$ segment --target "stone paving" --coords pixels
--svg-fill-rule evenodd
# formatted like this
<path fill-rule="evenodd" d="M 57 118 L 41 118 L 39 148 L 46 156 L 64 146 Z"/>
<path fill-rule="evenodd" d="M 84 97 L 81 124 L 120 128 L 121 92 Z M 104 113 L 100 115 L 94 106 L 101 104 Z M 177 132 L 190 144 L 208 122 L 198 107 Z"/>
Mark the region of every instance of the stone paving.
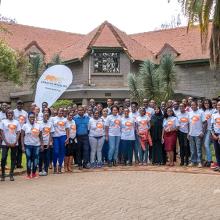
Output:
<path fill-rule="evenodd" d="M 0 182 L 0 219 L 25 219 L 30 220 L 59 219 L 66 220 L 70 219 L 79 220 L 120 220 L 169 219 L 220 220 L 220 175 L 165 172 L 146 171 L 146 168 L 139 171 L 134 171 L 123 171 L 118 168 L 118 171 L 86 172 L 77 172 L 70 174 L 48 175 L 50 176 L 31 180 L 25 180 L 23 176 L 17 176 L 15 182 Z"/>

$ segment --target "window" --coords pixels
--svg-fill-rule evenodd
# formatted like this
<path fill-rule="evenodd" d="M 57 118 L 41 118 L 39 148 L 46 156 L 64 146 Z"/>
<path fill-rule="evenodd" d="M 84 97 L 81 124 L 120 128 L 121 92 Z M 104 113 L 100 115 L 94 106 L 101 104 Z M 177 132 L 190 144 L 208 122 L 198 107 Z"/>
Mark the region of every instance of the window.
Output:
<path fill-rule="evenodd" d="M 93 54 L 94 68 L 94 73 L 119 73 L 120 71 L 119 58 L 120 60 L 120 53 L 116 52 L 96 52 Z"/>

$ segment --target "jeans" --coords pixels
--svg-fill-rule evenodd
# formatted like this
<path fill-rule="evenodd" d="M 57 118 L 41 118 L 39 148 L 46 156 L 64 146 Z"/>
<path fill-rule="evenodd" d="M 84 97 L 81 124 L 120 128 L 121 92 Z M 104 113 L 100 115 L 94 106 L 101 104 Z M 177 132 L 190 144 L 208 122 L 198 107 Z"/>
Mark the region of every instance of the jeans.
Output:
<path fill-rule="evenodd" d="M 40 146 L 25 145 L 25 149 L 27 164 L 27 174 L 30 175 L 32 170 L 32 172 L 34 175 L 36 172 L 39 159 L 39 156 Z"/>
<path fill-rule="evenodd" d="M 187 133 L 186 133 L 179 131 L 178 132 L 178 137 L 180 148 L 180 153 L 181 163 L 188 163 L 188 160 L 190 155 L 190 151 L 189 142 L 187 137 Z"/>
<path fill-rule="evenodd" d="M 146 142 L 146 148 L 147 149 L 143 150 L 140 144 L 139 149 L 139 158 L 141 163 L 145 163 L 143 162 L 147 163 L 148 161 L 148 156 L 149 146 Z"/>
<path fill-rule="evenodd" d="M 109 136 L 109 148 L 108 157 L 108 161 L 112 162 L 113 160 L 116 161 L 118 157 L 118 153 L 120 141 L 120 136 Z"/>
<path fill-rule="evenodd" d="M 123 151 L 122 155 L 123 155 L 124 162 L 128 162 L 127 161 L 130 163 L 132 163 L 133 152 L 131 151 L 133 150 L 132 147 L 134 146 L 135 142 L 134 140 L 121 140 L 122 148 L 122 153 Z"/>
<path fill-rule="evenodd" d="M 219 144 L 218 140 L 214 140 L 214 145 L 216 160 L 217 164 L 220 168 L 220 142 Z"/>
<path fill-rule="evenodd" d="M 88 135 L 79 135 L 78 137 L 77 135 L 78 147 L 78 153 L 79 151 L 78 160 L 78 165 L 81 166 L 82 166 L 82 163 L 85 167 L 88 164 L 89 160 L 89 139 Z"/>
<path fill-rule="evenodd" d="M 43 168 L 43 164 L 44 166 L 44 171 L 48 173 L 48 169 L 50 161 L 50 148 L 46 149 L 48 148 L 44 148 L 44 150 L 40 150 L 39 159 L 39 172 L 42 172 Z"/>
<path fill-rule="evenodd" d="M 57 159 L 60 167 L 61 167 L 63 163 L 65 155 L 65 141 L 67 137 L 65 136 L 67 135 L 65 135 L 58 137 L 54 137 L 53 140 L 53 166 L 56 167 L 57 165 Z"/>
<path fill-rule="evenodd" d="M 135 142 L 133 146 L 133 150 L 135 159 L 135 162 L 138 162 L 139 160 L 139 145 L 140 147 L 139 138 L 138 136 L 135 132 Z"/>
<path fill-rule="evenodd" d="M 11 149 L 11 162 L 10 175 L 13 175 L 16 161 L 17 146 L 15 147 L 10 148 L 6 146 L 2 146 L 2 157 L 1 162 L 2 176 L 6 175 L 5 174 L 5 168 L 8 154 L 8 150 Z"/>
<path fill-rule="evenodd" d="M 213 161 L 212 160 L 211 150 L 210 148 L 211 138 L 210 140 L 211 136 L 211 131 L 209 130 L 207 130 L 204 137 L 204 143 L 206 154 L 206 160 L 209 162 Z"/>
<path fill-rule="evenodd" d="M 191 162 L 194 163 L 201 163 L 202 159 L 202 141 L 200 137 L 198 136 L 190 136 L 189 139 L 190 144 L 191 158 Z"/>
<path fill-rule="evenodd" d="M 97 155 L 97 161 L 100 163 L 102 160 L 102 149 L 104 142 L 104 137 L 91 137 L 90 135 L 89 140 L 91 149 L 90 156 L 90 162 L 93 163 L 94 163 L 96 155 Z"/>

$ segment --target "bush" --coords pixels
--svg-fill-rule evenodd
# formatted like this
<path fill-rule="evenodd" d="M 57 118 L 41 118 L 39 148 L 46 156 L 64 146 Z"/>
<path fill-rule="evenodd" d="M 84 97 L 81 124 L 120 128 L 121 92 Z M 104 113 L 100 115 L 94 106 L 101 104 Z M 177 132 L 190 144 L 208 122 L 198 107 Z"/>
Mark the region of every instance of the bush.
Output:
<path fill-rule="evenodd" d="M 73 105 L 73 102 L 70 100 L 60 99 L 62 100 L 58 100 L 53 104 L 52 108 L 53 107 L 57 109 L 61 107 L 67 107 Z"/>

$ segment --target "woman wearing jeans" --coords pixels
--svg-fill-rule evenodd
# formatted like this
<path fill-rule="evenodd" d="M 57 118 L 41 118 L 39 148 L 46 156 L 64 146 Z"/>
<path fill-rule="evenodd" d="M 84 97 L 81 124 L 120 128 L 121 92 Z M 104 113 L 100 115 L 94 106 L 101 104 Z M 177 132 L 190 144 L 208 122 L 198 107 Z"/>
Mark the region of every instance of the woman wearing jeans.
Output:
<path fill-rule="evenodd" d="M 204 102 L 204 106 L 203 108 L 205 116 L 207 123 L 207 129 L 204 135 L 204 143 L 206 155 L 206 161 L 204 165 L 205 167 L 209 167 L 211 166 L 212 156 L 211 151 L 210 147 L 211 149 L 210 143 L 211 145 L 211 118 L 214 111 L 212 108 L 212 105 L 211 100 L 207 99 Z"/>
<path fill-rule="evenodd" d="M 0 128 L 2 140 L 3 140 L 2 145 L 2 155 L 1 164 L 2 174 L 1 181 L 5 181 L 5 167 L 7 159 L 9 148 L 11 151 L 11 160 L 10 177 L 10 181 L 14 181 L 14 177 L 13 177 L 16 160 L 16 153 L 18 144 L 18 140 L 20 136 L 20 132 L 21 130 L 20 125 L 18 121 L 13 119 L 14 115 L 14 114 L 13 110 L 8 110 L 6 113 L 6 117 L 7 119 L 2 120 L 0 124 Z"/>
<path fill-rule="evenodd" d="M 122 127 L 121 131 L 121 135 L 122 153 L 123 161 L 125 166 L 127 165 L 127 161 L 130 166 L 132 165 L 132 161 L 133 153 L 132 151 L 135 144 L 135 121 L 133 117 L 131 116 L 129 116 L 129 110 L 130 109 L 126 108 L 124 110 L 124 117 L 122 117 L 121 122 L 121 127 Z"/>
<path fill-rule="evenodd" d="M 69 142 L 69 130 L 67 122 L 67 119 L 63 117 L 64 111 L 64 109 L 63 108 L 59 108 L 57 116 L 52 118 L 52 122 L 54 127 L 53 140 L 53 158 L 54 174 L 56 174 L 57 172 L 57 160 L 59 164 L 58 169 L 58 173 L 63 173 L 62 172 L 62 165 L 64 160 L 65 154 L 65 144 L 66 146 Z"/>
<path fill-rule="evenodd" d="M 111 115 L 109 115 L 106 121 L 105 127 L 106 137 L 106 141 L 110 142 L 109 143 L 108 162 L 109 167 L 111 167 L 113 162 L 114 167 L 115 166 L 118 164 L 116 164 L 118 156 L 118 152 L 121 134 L 121 117 L 118 115 L 119 109 L 117 106 L 112 106 L 111 109 Z"/>
<path fill-rule="evenodd" d="M 218 112 L 212 115 L 211 123 L 212 131 L 212 135 L 214 142 L 215 153 L 217 165 L 214 169 L 214 171 L 216 171 L 220 172 L 220 102 L 218 102 L 217 105 L 217 110 Z"/>
<path fill-rule="evenodd" d="M 36 123 L 35 122 L 35 114 L 31 112 L 31 113 L 28 114 L 28 121 L 27 123 L 23 125 L 21 132 L 21 141 L 23 152 L 24 150 L 26 154 L 27 166 L 27 179 L 36 178 L 37 176 L 36 174 L 39 157 L 40 146 L 43 146 L 42 138 L 42 134 L 40 126 L 40 124 Z M 32 171 L 32 175 L 31 177 L 31 173 Z"/>
<path fill-rule="evenodd" d="M 96 110 L 93 115 L 93 119 L 92 117 L 89 121 L 88 127 L 89 133 L 89 139 L 91 151 L 90 156 L 91 167 L 94 168 L 97 166 L 99 168 L 103 167 L 102 166 L 102 149 L 104 142 L 104 137 L 105 133 L 104 126 L 104 121 L 103 119 L 99 117 L 99 112 L 100 111 Z M 95 158 L 97 154 L 97 165 L 95 162 Z"/>

